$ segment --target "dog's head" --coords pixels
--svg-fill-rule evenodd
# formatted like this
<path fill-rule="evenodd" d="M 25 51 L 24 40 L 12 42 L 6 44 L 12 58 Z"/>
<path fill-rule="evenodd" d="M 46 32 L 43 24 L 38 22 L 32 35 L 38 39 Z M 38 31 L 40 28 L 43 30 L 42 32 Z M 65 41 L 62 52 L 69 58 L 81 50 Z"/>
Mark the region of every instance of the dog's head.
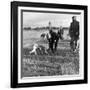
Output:
<path fill-rule="evenodd" d="M 33 48 L 38 48 L 38 44 L 36 42 L 33 46 Z"/>

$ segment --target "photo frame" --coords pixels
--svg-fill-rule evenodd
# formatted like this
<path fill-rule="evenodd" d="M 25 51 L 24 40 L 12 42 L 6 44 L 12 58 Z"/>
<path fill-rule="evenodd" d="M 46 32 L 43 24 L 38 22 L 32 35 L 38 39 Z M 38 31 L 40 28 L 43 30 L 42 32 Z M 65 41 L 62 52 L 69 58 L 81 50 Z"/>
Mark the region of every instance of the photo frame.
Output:
<path fill-rule="evenodd" d="M 76 5 L 58 4 L 30 2 L 22 2 L 15 1 L 11 2 L 11 88 L 26 87 L 49 86 L 58 85 L 78 84 L 82 84 L 87 83 L 88 79 L 87 70 L 88 61 L 87 60 L 87 25 L 88 27 L 87 19 L 87 15 L 88 9 L 87 11 L 87 6 L 81 5 Z M 71 20 L 76 20 L 76 22 L 75 22 Z"/>

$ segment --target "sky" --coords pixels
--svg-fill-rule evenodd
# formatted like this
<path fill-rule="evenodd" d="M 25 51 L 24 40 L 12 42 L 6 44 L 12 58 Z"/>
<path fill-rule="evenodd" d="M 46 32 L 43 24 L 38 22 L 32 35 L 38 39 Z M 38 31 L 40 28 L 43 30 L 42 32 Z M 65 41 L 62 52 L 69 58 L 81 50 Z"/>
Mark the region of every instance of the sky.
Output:
<path fill-rule="evenodd" d="M 65 27 L 69 27 L 71 22 L 72 22 L 72 16 L 76 16 L 78 21 L 80 22 L 80 15 L 72 14 L 62 14 L 58 13 L 60 14 L 51 13 L 47 13 L 33 12 L 23 12 L 23 27 L 35 27 L 48 26 L 49 20 L 51 22 L 52 26 L 61 27 L 59 26 Z"/>

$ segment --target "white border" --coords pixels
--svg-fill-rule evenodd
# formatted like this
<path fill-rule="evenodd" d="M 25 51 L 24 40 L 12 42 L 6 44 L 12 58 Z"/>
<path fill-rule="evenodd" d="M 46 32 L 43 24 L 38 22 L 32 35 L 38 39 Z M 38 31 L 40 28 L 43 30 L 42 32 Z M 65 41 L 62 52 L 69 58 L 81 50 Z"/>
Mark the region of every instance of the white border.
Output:
<path fill-rule="evenodd" d="M 83 80 L 84 78 L 84 11 L 83 10 L 79 10 L 65 9 L 58 9 L 46 8 L 42 8 L 28 7 L 18 7 L 18 83 L 27 83 L 38 82 L 53 81 L 57 81 L 72 80 L 81 80 L 79 79 Z M 80 75 L 70 75 L 56 76 L 49 76 L 35 77 L 26 77 L 21 79 L 21 42 L 20 44 L 21 40 L 21 9 L 24 10 L 22 9 L 27 10 L 37 10 L 41 11 L 39 10 L 48 11 L 57 11 L 61 12 L 59 11 L 72 12 L 81 12 L 81 16 L 80 29 Z"/>

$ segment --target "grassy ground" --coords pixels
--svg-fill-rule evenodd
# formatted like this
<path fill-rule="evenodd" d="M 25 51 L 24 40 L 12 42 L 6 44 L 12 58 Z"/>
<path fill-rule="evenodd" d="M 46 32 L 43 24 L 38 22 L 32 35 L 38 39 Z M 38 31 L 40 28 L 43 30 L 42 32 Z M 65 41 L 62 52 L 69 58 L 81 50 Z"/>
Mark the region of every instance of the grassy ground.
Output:
<path fill-rule="evenodd" d="M 31 55 L 28 53 L 32 50 L 32 46 L 35 42 L 39 44 L 44 46 L 44 47 L 48 48 L 48 42 L 46 40 L 40 39 L 41 32 L 42 33 L 47 31 L 32 31 L 26 32 L 27 31 L 23 32 L 23 50 L 22 54 L 23 58 L 22 59 L 22 66 L 21 64 L 22 68 L 21 71 L 22 71 L 21 73 L 22 77 L 26 77 L 39 76 L 46 76 L 61 75 L 72 75 L 79 74 L 79 56 L 78 52 L 76 53 L 74 53 L 70 50 L 69 41 L 65 40 L 61 41 L 59 41 L 57 51 L 54 53 L 53 53 L 49 51 L 48 52 L 47 50 L 48 54 L 44 54 L 38 53 L 38 55 Z"/>
<path fill-rule="evenodd" d="M 60 44 L 59 42 L 58 49 L 55 53 L 53 53 L 49 51 L 48 50 L 48 54 L 44 54 L 32 55 L 29 54 L 29 51 L 31 51 L 31 48 L 24 48 L 23 51 L 23 59 L 22 64 L 23 62 L 22 73 L 22 77 L 26 77 L 29 76 L 27 77 L 36 76 L 46 76 L 61 75 L 70 75 L 79 74 L 79 54 L 77 53 L 73 53 L 70 49 L 69 44 L 67 41 L 66 44 L 62 42 Z M 68 47 L 64 49 L 61 47 L 66 47 L 66 46 Z"/>

